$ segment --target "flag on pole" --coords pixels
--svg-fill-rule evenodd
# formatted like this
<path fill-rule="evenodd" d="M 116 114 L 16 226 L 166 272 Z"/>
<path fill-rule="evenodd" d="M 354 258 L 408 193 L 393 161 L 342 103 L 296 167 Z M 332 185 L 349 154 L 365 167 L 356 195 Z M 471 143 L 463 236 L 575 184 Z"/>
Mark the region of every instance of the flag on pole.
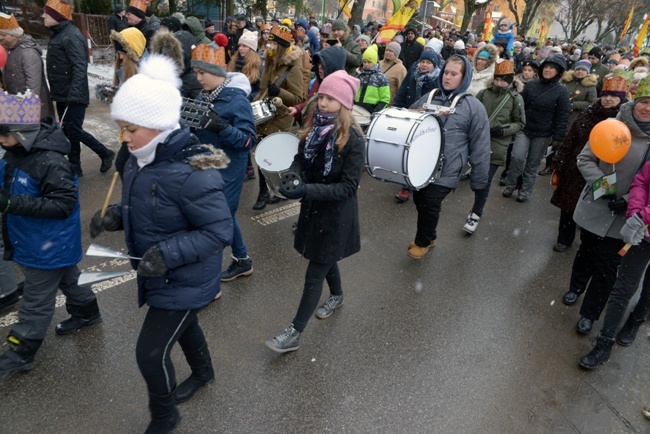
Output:
<path fill-rule="evenodd" d="M 638 57 L 641 49 L 646 40 L 648 32 L 648 28 L 650 25 L 650 14 L 648 14 L 644 22 L 639 30 L 638 36 L 635 41 L 633 51 L 634 57 Z"/>
<path fill-rule="evenodd" d="M 351 9 L 353 5 L 355 0 L 339 0 L 339 5 L 341 9 L 341 13 L 345 14 L 348 18 L 352 18 L 352 14 Z"/>
<path fill-rule="evenodd" d="M 629 13 L 629 14 L 624 23 L 623 29 L 620 35 L 619 40 L 620 41 L 625 36 L 629 29 L 631 24 L 635 7 L 635 4 L 633 4 L 632 8 Z"/>
<path fill-rule="evenodd" d="M 391 40 L 388 36 L 390 31 L 402 31 L 413 15 L 419 10 L 422 0 L 410 0 L 405 2 L 398 10 L 394 11 L 382 28 L 381 36 L 383 40 Z M 383 34 L 385 30 L 387 34 Z"/>
<path fill-rule="evenodd" d="M 492 29 L 492 13 L 491 8 L 488 4 L 485 15 L 485 19 L 482 36 L 485 41 L 489 40 L 489 36 Z"/>
<path fill-rule="evenodd" d="M 540 42 L 544 42 L 547 38 L 548 29 L 547 26 L 546 21 L 544 18 L 542 21 L 540 32 L 539 40 Z"/>

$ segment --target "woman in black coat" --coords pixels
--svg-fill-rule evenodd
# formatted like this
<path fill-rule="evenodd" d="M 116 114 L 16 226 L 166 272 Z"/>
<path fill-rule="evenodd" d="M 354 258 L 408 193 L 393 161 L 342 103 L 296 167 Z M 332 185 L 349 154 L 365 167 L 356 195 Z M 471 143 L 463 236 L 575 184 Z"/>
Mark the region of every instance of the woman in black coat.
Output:
<path fill-rule="evenodd" d="M 360 235 L 357 198 L 357 190 L 363 168 L 365 147 L 363 136 L 351 113 L 353 103 L 360 81 L 343 71 L 337 71 L 324 78 L 319 89 L 318 106 L 301 131 L 299 149 L 289 171 L 300 175 L 303 183 L 293 191 L 279 190 L 286 197 L 292 199 L 302 199 L 294 246 L 310 262 L 307 269 L 303 293 L 297 313 L 291 325 L 279 335 L 266 341 L 266 345 L 274 351 L 281 353 L 298 350 L 300 337 L 309 319 L 316 309 L 322 292 L 323 280 L 327 280 L 331 295 L 315 314 L 318 318 L 325 319 L 344 302 L 338 261 L 360 251 Z"/>

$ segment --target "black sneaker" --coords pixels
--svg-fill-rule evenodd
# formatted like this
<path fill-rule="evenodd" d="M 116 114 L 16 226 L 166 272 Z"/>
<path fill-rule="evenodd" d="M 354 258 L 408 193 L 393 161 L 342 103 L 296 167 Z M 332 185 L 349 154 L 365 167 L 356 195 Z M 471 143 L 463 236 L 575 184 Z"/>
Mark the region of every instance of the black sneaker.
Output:
<path fill-rule="evenodd" d="M 0 358 L 0 379 L 1 379 L 12 373 L 17 372 L 29 371 L 33 368 L 34 362 L 34 357 L 33 355 L 23 358 L 20 354 L 9 348 Z"/>
<path fill-rule="evenodd" d="M 115 152 L 111 150 L 108 150 L 108 154 L 106 154 L 106 156 L 102 158 L 102 163 L 100 167 L 100 172 L 102 173 L 106 173 L 112 166 L 113 161 L 115 157 Z"/>
<path fill-rule="evenodd" d="M 222 282 L 228 282 L 242 276 L 248 276 L 253 273 L 252 260 L 248 257 L 244 259 L 238 259 L 233 257 L 233 260 L 230 265 L 226 270 L 222 272 L 221 279 Z"/>
<path fill-rule="evenodd" d="M 0 298 L 0 312 L 4 311 L 10 308 L 16 304 L 21 299 L 22 295 L 22 289 L 18 287 L 15 291 Z"/>
<path fill-rule="evenodd" d="M 74 333 L 78 331 L 83 327 L 93 325 L 101 322 L 101 315 L 98 313 L 89 318 L 84 318 L 76 316 L 73 316 L 68 319 L 61 322 L 55 327 L 56 334 L 61 335 L 66 335 Z"/>

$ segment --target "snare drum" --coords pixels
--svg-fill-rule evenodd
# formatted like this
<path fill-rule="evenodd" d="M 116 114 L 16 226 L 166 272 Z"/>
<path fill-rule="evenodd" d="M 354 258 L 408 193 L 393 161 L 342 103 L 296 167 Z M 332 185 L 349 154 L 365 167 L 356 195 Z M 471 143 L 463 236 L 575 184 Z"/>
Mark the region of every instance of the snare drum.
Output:
<path fill-rule="evenodd" d="M 290 167 L 298 150 L 299 141 L 298 137 L 292 134 L 284 132 L 277 132 L 268 136 L 259 142 L 254 151 L 254 155 L 255 161 L 265 178 L 268 188 L 272 191 L 274 195 L 285 198 L 279 192 L 282 176 Z"/>
<path fill-rule="evenodd" d="M 442 162 L 442 153 L 444 146 L 444 137 L 442 133 L 442 125 L 438 117 L 428 112 L 415 112 L 397 108 L 387 108 L 376 114 L 367 131 L 366 162 L 368 173 L 375 178 L 417 189 L 423 188 L 434 180 L 441 168 Z"/>
<path fill-rule="evenodd" d="M 357 122 L 361 127 L 367 127 L 370 123 L 372 118 L 372 114 L 367 110 L 360 106 L 354 104 L 352 111 L 353 116 Z"/>
<path fill-rule="evenodd" d="M 256 126 L 267 122 L 275 117 L 277 112 L 276 106 L 268 99 L 264 99 L 251 103 L 251 106 L 254 118 L 254 122 Z"/>

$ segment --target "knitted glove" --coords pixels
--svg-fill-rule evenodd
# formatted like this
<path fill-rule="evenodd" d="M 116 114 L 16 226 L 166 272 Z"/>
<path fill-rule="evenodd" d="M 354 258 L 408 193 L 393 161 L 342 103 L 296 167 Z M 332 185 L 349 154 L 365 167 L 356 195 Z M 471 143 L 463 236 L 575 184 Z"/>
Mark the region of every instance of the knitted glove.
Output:
<path fill-rule="evenodd" d="M 227 128 L 229 124 L 222 119 L 214 110 L 208 110 L 208 112 L 202 117 L 201 121 L 201 127 L 217 134 L 221 132 Z"/>
<path fill-rule="evenodd" d="M 10 199 L 11 195 L 6 189 L 0 188 L 0 212 L 3 213 L 7 213 L 10 205 Z"/>
<path fill-rule="evenodd" d="M 168 270 L 163 256 L 158 246 L 156 245 L 147 250 L 143 256 L 138 266 L 137 274 L 143 277 L 154 277 L 163 276 Z"/>
<path fill-rule="evenodd" d="M 117 231 L 122 229 L 122 215 L 119 206 L 115 205 L 108 207 L 105 215 L 103 219 L 101 217 L 101 210 L 96 212 L 94 216 L 93 216 L 89 225 L 90 233 L 91 238 L 95 238 L 104 231 Z"/>
<path fill-rule="evenodd" d="M 267 85 L 268 95 L 271 97 L 277 97 L 280 93 L 280 89 L 277 85 L 270 81 L 268 81 Z"/>
<path fill-rule="evenodd" d="M 636 213 L 627 219 L 625 225 L 621 228 L 620 232 L 623 237 L 624 242 L 629 243 L 633 245 L 639 245 L 643 239 L 646 231 L 643 227 L 645 225 L 640 216 L 639 213 Z"/>
<path fill-rule="evenodd" d="M 300 199 L 304 198 L 307 193 L 307 185 L 303 183 L 301 185 L 294 190 L 290 192 L 284 189 L 285 188 L 280 188 L 279 192 L 288 199 Z"/>
<path fill-rule="evenodd" d="M 491 137 L 502 137 L 504 134 L 504 127 L 500 125 L 493 127 L 490 129 L 490 133 Z"/>
<path fill-rule="evenodd" d="M 622 197 L 619 198 L 614 200 L 611 200 L 608 204 L 609 209 L 611 210 L 613 214 L 623 214 L 626 212 L 627 208 L 627 201 Z"/>

